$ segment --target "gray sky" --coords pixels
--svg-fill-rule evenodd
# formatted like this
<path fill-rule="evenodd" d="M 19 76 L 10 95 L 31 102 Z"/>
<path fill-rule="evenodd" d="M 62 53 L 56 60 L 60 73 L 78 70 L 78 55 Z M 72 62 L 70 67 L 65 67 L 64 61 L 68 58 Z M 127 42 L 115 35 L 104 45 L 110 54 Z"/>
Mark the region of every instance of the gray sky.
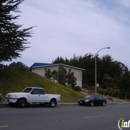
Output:
<path fill-rule="evenodd" d="M 36 25 L 38 27 L 33 28 L 33 33 L 34 33 L 32 37 L 28 39 L 31 44 L 29 44 L 30 48 L 27 49 L 21 53 L 21 58 L 17 58 L 16 60 L 12 60 L 11 62 L 17 62 L 19 61 L 23 63 L 28 66 L 30 66 L 35 62 L 50 63 L 54 60 L 59 56 L 63 57 L 63 58 L 67 57 L 68 59 L 72 58 L 74 54 L 77 56 L 83 56 L 87 53 L 95 54 L 99 49 L 106 47 L 111 47 L 111 49 L 104 49 L 99 52 L 99 56 L 101 57 L 108 54 L 115 60 L 119 61 L 123 63 L 130 68 L 129 55 L 130 57 L 130 47 L 129 49 L 130 41 L 130 0 L 25 0 L 20 6 L 21 16 L 18 21 L 18 24 L 22 24 L 24 28 Z"/>

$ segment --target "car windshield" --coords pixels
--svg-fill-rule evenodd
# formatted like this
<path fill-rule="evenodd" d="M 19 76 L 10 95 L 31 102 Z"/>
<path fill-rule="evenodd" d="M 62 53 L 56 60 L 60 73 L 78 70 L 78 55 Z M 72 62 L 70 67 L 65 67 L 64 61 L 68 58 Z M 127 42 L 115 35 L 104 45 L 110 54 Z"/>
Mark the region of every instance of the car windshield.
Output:
<path fill-rule="evenodd" d="M 30 91 L 33 89 L 31 88 L 26 88 L 21 92 L 30 93 Z"/>
<path fill-rule="evenodd" d="M 94 95 L 89 95 L 84 98 L 90 99 L 94 99 Z"/>
<path fill-rule="evenodd" d="M 97 97 L 100 99 L 106 99 L 104 97 L 100 96 Z"/>

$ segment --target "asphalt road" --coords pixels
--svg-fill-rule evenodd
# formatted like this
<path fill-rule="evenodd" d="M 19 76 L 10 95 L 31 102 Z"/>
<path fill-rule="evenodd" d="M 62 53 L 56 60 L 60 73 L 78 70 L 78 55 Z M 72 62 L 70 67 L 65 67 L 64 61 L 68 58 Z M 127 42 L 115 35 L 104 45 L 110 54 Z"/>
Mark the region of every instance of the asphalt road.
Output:
<path fill-rule="evenodd" d="M 1 105 L 0 103 L 0 130 L 119 130 L 117 125 L 118 121 L 120 118 L 124 118 L 126 121 L 130 120 L 130 104 L 122 104 L 112 103 L 114 104 L 109 103 L 108 105 L 101 107 L 103 106 L 96 106 L 92 107 L 84 106 L 80 106 L 76 104 L 59 104 L 54 108 L 34 106 L 31 106 L 23 109 L 15 107 L 10 107 L 7 105 Z M 125 128 L 125 130 L 129 130 L 130 128 Z"/>

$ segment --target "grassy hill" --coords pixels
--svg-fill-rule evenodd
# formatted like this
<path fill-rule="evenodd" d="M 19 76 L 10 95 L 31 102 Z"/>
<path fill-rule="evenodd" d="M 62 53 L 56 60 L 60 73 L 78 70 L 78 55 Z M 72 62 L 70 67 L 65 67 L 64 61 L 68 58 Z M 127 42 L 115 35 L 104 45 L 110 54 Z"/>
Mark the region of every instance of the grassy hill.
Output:
<path fill-rule="evenodd" d="M 53 94 L 60 94 L 61 96 L 61 101 L 64 102 L 77 102 L 78 99 L 84 97 L 83 95 L 78 92 L 75 91 L 71 89 L 54 82 L 38 75 L 34 73 L 30 72 L 13 71 L 11 70 L 0 70 L 0 93 L 2 93 L 3 97 L 9 92 L 17 92 L 21 91 L 26 87 L 31 86 L 38 87 L 42 87 L 44 88 L 46 93 Z"/>

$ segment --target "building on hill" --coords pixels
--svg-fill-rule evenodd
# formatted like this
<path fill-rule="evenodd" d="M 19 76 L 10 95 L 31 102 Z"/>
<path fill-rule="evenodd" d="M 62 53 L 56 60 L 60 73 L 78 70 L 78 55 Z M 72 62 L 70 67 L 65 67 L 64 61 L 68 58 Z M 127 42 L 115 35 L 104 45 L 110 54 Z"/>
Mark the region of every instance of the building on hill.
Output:
<path fill-rule="evenodd" d="M 50 69 L 51 72 L 55 70 L 57 71 L 60 66 L 61 66 L 67 70 L 67 73 L 70 68 L 72 73 L 73 71 L 74 73 L 74 75 L 76 78 L 77 79 L 76 82 L 77 83 L 76 86 L 82 87 L 82 71 L 85 70 L 85 69 L 72 66 L 60 63 L 58 64 L 44 63 L 35 63 L 28 69 L 32 71 L 30 72 L 33 72 L 41 76 L 45 77 L 45 69 Z"/>

